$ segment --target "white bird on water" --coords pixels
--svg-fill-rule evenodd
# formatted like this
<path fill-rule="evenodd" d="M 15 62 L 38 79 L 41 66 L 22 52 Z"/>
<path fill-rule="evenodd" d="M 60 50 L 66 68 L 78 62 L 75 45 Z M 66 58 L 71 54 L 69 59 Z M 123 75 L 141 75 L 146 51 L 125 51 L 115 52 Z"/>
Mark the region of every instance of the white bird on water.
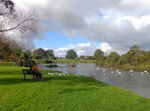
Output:
<path fill-rule="evenodd" d="M 114 73 L 114 71 L 111 71 L 111 73 Z"/>
<path fill-rule="evenodd" d="M 145 73 L 147 73 L 146 69 L 144 72 Z"/>
<path fill-rule="evenodd" d="M 144 73 L 149 74 L 148 71 L 144 71 Z"/>
<path fill-rule="evenodd" d="M 133 70 L 128 71 L 131 72 L 133 72 Z"/>
<path fill-rule="evenodd" d="M 118 72 L 119 75 L 123 74 L 121 73 L 123 72 Z"/>
<path fill-rule="evenodd" d="M 119 72 L 119 70 L 115 70 L 118 72 Z"/>
<path fill-rule="evenodd" d="M 143 73 L 145 72 L 141 72 L 141 75 L 145 74 Z"/>
<path fill-rule="evenodd" d="M 103 73 L 103 77 L 104 76 L 107 74 Z"/>
<path fill-rule="evenodd" d="M 97 67 L 96 70 L 99 70 L 99 67 Z"/>

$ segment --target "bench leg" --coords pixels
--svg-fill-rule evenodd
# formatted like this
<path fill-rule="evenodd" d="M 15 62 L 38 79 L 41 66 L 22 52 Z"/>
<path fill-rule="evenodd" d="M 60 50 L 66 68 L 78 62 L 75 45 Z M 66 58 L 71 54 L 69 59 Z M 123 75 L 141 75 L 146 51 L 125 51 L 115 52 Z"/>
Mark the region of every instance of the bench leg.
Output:
<path fill-rule="evenodd" d="M 26 74 L 24 74 L 24 79 L 26 79 Z"/>
<path fill-rule="evenodd" d="M 40 80 L 40 76 L 37 76 L 37 80 Z"/>

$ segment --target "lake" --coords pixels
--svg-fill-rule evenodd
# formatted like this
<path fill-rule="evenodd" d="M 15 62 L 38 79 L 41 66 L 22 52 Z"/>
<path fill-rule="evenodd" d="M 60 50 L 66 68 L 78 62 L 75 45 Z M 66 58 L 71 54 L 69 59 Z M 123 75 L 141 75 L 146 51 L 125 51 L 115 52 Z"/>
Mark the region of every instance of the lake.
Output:
<path fill-rule="evenodd" d="M 101 81 L 111 85 L 126 89 L 131 91 L 141 96 L 143 96 L 147 98 L 150 98 L 150 74 L 149 74 L 146 72 L 142 72 L 128 71 L 119 69 L 115 69 L 111 68 L 112 69 L 105 68 L 101 68 L 97 67 L 95 63 L 78 63 L 77 62 L 76 67 L 69 67 L 68 64 L 56 64 L 60 67 L 50 68 L 46 67 L 46 64 L 39 65 L 39 69 L 49 70 L 53 70 L 62 71 L 65 73 L 72 73 L 85 76 L 88 77 L 92 77 L 99 81 Z"/>

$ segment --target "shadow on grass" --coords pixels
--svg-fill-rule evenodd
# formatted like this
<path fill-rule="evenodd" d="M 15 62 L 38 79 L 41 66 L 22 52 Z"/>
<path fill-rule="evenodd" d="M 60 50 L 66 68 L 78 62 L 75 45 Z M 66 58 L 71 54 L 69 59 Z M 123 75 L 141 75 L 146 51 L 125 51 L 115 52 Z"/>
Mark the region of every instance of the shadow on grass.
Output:
<path fill-rule="evenodd" d="M 23 80 L 21 80 L 17 78 L 1 78 L 0 81 L 0 85 L 11 85 L 16 84 L 25 83 L 25 81 Z"/>
<path fill-rule="evenodd" d="M 38 83 L 36 84 L 43 82 L 53 83 L 55 85 L 69 86 L 73 86 L 82 85 L 84 88 L 84 84 L 86 86 L 101 86 L 99 87 L 107 86 L 107 84 L 100 82 L 91 78 L 83 77 L 74 76 L 62 77 L 50 76 L 52 77 L 44 77 L 44 79 L 39 81 L 30 79 L 25 80 L 20 78 L 0 78 L 0 85 L 11 85 L 15 84 L 28 83 Z"/>
<path fill-rule="evenodd" d="M 0 81 L 0 85 L 11 85 L 15 84 L 28 83 L 36 83 L 45 81 L 49 81 L 52 79 L 48 78 L 45 78 L 41 80 L 29 79 L 24 79 L 26 80 L 19 78 L 1 78 Z"/>

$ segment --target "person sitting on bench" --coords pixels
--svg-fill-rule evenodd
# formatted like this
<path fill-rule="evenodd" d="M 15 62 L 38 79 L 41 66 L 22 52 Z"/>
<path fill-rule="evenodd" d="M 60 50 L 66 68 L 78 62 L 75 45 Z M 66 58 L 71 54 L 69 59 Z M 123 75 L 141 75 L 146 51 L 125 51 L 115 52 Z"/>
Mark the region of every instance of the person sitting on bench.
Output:
<path fill-rule="evenodd" d="M 32 70 L 36 71 L 41 75 L 39 76 L 41 80 L 42 78 L 42 73 L 39 72 L 41 71 L 39 71 L 37 63 L 34 65 L 33 64 Z M 38 79 L 38 76 L 36 74 L 36 79 Z M 33 79 L 35 77 L 34 75 Z"/>

